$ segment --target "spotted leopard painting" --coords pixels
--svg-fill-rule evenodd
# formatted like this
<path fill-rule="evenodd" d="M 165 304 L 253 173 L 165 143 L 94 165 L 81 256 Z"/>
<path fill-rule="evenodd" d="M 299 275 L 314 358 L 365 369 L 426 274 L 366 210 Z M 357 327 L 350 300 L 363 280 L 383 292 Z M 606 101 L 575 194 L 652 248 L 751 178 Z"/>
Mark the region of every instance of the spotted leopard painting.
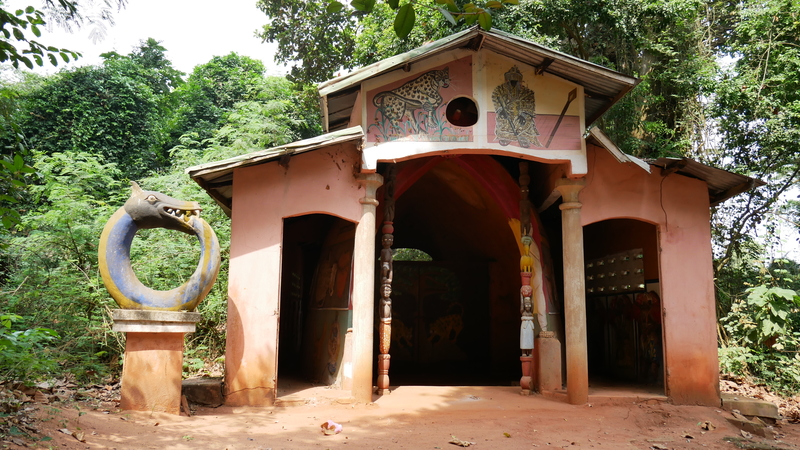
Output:
<path fill-rule="evenodd" d="M 367 97 L 367 141 L 377 143 L 393 141 L 464 142 L 472 141 L 472 127 L 459 127 L 448 122 L 445 115 L 445 110 L 449 101 L 455 97 L 472 95 L 472 83 L 471 62 L 469 58 L 464 58 L 379 87 L 368 92 Z"/>

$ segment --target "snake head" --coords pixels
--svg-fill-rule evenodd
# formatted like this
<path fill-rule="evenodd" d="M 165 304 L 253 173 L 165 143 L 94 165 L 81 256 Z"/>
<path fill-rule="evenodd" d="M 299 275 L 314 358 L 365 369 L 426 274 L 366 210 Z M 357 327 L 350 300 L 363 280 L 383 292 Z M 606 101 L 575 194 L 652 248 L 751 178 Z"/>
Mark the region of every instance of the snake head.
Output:
<path fill-rule="evenodd" d="M 136 182 L 132 182 L 132 195 L 126 202 L 124 206 L 126 213 L 130 215 L 133 220 L 140 229 L 151 228 L 163 228 L 180 231 L 192 235 L 194 234 L 193 223 L 194 219 L 199 218 L 201 209 L 198 202 L 177 200 L 159 192 L 142 190 Z"/>

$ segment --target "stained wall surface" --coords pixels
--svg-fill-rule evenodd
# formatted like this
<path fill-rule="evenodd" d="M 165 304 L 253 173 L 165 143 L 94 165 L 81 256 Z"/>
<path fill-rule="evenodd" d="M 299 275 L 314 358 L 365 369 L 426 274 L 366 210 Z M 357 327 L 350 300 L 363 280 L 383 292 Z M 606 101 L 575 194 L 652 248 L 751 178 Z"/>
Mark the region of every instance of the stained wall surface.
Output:
<path fill-rule="evenodd" d="M 234 170 L 233 196 L 226 358 L 226 403 L 230 405 L 269 405 L 274 401 L 277 373 L 278 330 L 280 308 L 280 279 L 283 218 L 312 213 L 329 214 L 354 222 L 361 216 L 361 206 L 358 200 L 365 193 L 354 177 L 354 170 L 360 163 L 360 155 L 353 145 L 342 145 L 296 155 L 290 158 L 287 165 L 280 165 L 277 161 Z"/>
<path fill-rule="evenodd" d="M 161 412 L 178 415 L 180 411 L 182 365 L 184 333 L 127 332 L 125 363 L 123 367 L 120 408 L 126 410 Z"/>
<path fill-rule="evenodd" d="M 660 169 L 653 167 L 650 174 L 634 164 L 620 164 L 607 151 L 590 145 L 587 151 L 589 171 L 580 199 L 582 205 L 582 222 L 584 226 L 607 219 L 627 218 L 645 221 L 657 225 L 660 251 L 660 280 L 663 314 L 665 377 L 667 394 L 677 404 L 719 405 L 717 344 L 715 328 L 716 323 L 708 192 L 706 182 L 674 173 L 662 177 Z"/>

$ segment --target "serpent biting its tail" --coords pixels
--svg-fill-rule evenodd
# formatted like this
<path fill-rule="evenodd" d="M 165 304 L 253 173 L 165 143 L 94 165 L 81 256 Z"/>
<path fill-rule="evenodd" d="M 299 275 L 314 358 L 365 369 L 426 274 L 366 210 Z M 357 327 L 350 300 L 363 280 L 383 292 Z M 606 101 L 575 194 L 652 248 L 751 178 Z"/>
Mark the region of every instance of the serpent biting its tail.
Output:
<path fill-rule="evenodd" d="M 157 192 L 143 190 L 132 181 L 133 193 L 125 204 L 114 213 L 105 226 L 100 239 L 99 252 L 99 266 L 102 278 L 107 289 L 119 306 L 124 309 L 168 310 L 172 311 L 183 310 L 192 311 L 212 288 L 220 267 L 220 250 L 217 238 L 212 228 L 199 216 L 201 209 L 198 203 L 178 200 Z M 200 261 L 192 276 L 180 287 L 167 291 L 157 291 L 144 286 L 137 278 L 131 266 L 130 253 L 132 241 L 138 229 L 163 228 L 180 231 L 197 237 L 200 243 Z"/>

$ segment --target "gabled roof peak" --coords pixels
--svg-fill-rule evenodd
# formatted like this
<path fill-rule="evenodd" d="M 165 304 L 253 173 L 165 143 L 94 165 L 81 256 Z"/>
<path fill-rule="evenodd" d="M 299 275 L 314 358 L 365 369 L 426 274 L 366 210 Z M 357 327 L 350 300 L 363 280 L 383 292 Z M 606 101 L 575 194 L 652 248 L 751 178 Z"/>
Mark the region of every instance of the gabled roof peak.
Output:
<path fill-rule="evenodd" d="M 408 69 L 415 63 L 455 49 L 469 49 L 473 51 L 490 51 L 536 68 L 542 73 L 547 72 L 584 87 L 586 126 L 590 125 L 623 96 L 638 84 L 639 80 L 604 67 L 558 51 L 550 49 L 534 42 L 494 29 L 486 31 L 476 26 L 430 43 L 405 53 L 388 58 L 319 84 L 318 89 L 321 97 L 324 115 L 324 126 L 328 132 L 347 127 L 358 90 L 363 82 L 396 70 Z"/>

